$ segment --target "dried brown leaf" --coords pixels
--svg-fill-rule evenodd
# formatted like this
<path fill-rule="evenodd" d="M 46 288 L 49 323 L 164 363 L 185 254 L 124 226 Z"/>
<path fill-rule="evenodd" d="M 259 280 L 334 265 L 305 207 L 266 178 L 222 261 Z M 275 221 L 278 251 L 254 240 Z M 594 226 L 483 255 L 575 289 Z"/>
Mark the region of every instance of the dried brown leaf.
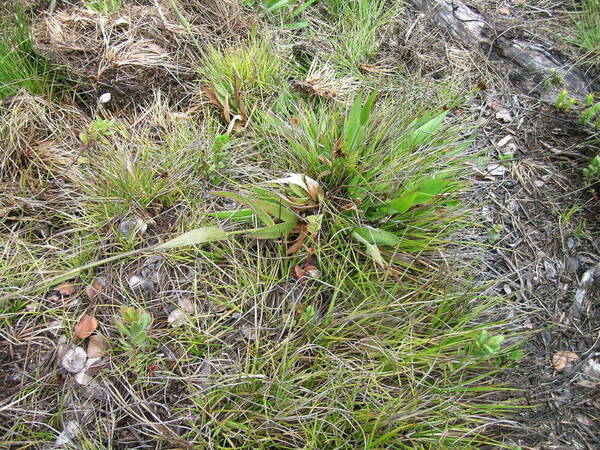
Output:
<path fill-rule="evenodd" d="M 87 350 L 87 354 L 88 358 L 99 358 L 103 357 L 106 351 L 107 345 L 106 339 L 100 334 L 95 334 L 89 338 Z"/>
<path fill-rule="evenodd" d="M 77 286 L 68 283 L 64 283 L 60 285 L 59 285 L 57 289 L 60 295 L 64 297 L 67 297 L 73 295 L 77 290 Z"/>
<path fill-rule="evenodd" d="M 78 338 L 83 339 L 89 337 L 98 326 L 98 321 L 93 316 L 85 315 L 81 317 L 81 318 L 75 327 L 75 333 Z"/>
<path fill-rule="evenodd" d="M 562 351 L 555 354 L 552 359 L 552 364 L 553 368 L 557 371 L 561 371 L 578 359 L 580 358 L 576 353 L 568 351 Z"/>
<path fill-rule="evenodd" d="M 302 247 L 307 237 L 308 237 L 306 225 L 300 225 L 299 235 L 298 236 L 294 242 L 290 246 L 287 251 L 287 255 L 292 255 L 298 252 Z"/>
<path fill-rule="evenodd" d="M 105 277 L 99 277 L 94 279 L 90 285 L 86 287 L 85 291 L 88 298 L 92 299 L 96 298 L 99 294 L 101 292 L 105 289 L 108 283 Z"/>
<path fill-rule="evenodd" d="M 204 90 L 204 91 L 207 95 L 209 99 L 209 101 L 218 107 L 222 109 L 224 108 L 223 104 L 221 103 L 216 94 L 210 87 L 206 86 L 205 85 Z"/>

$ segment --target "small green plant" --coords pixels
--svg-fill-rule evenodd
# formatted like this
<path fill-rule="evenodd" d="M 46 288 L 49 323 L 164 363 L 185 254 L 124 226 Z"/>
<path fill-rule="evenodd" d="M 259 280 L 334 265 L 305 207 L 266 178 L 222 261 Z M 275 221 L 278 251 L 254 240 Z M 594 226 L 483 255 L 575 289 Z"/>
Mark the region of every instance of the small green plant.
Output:
<path fill-rule="evenodd" d="M 546 75 L 544 81 L 544 85 L 546 88 L 559 87 L 564 86 L 565 82 L 563 75 L 556 69 L 551 69 Z"/>
<path fill-rule="evenodd" d="M 231 156 L 228 150 L 230 135 L 228 133 L 217 135 L 214 139 L 211 151 L 206 165 L 204 168 L 210 182 L 215 185 L 220 184 L 223 180 L 221 173 L 222 170 L 226 168 L 230 160 Z"/>
<path fill-rule="evenodd" d="M 564 88 L 559 94 L 555 102 L 555 107 L 562 111 L 567 111 L 572 108 L 576 101 L 576 99 L 569 96 L 569 92 Z"/>
<path fill-rule="evenodd" d="M 122 0 L 84 0 L 84 4 L 87 8 L 99 13 L 106 14 L 114 14 L 118 12 L 122 5 Z"/>
<path fill-rule="evenodd" d="M 149 337 L 147 332 L 152 322 L 152 318 L 150 314 L 143 310 L 123 306 L 120 310 L 120 320 L 116 321 L 116 326 L 122 337 L 119 342 L 128 350 L 136 350 L 147 346 L 149 342 Z"/>
<path fill-rule="evenodd" d="M 115 127 L 116 121 L 114 118 L 110 119 L 102 119 L 96 116 L 96 119 L 90 123 L 89 127 L 87 132 L 81 132 L 79 136 L 82 143 L 86 145 L 92 142 L 107 142 L 106 138 L 114 134 L 115 132 L 114 125 Z"/>
<path fill-rule="evenodd" d="M 596 155 L 591 161 L 586 168 L 584 168 L 582 172 L 583 172 L 584 177 L 590 179 L 600 176 L 600 155 Z"/>
<path fill-rule="evenodd" d="M 505 227 L 501 224 L 494 224 L 488 229 L 487 233 L 488 241 L 493 244 L 500 240 L 501 236 L 502 236 L 501 233 Z"/>
<path fill-rule="evenodd" d="M 600 101 L 596 102 L 595 98 L 593 93 L 587 95 L 584 103 L 585 107 L 581 113 L 581 117 L 580 119 L 581 123 L 591 126 L 595 126 L 596 128 L 600 128 Z"/>
<path fill-rule="evenodd" d="M 502 348 L 502 344 L 506 338 L 502 335 L 490 335 L 487 330 L 483 330 L 471 341 L 466 345 L 466 354 L 479 358 L 490 360 L 497 366 L 502 366 L 511 363 L 517 362 L 523 358 L 523 354 L 521 350 L 516 347 L 509 351 L 504 351 Z"/>
<path fill-rule="evenodd" d="M 469 345 L 468 349 L 468 353 L 476 357 L 489 358 L 497 355 L 501 349 L 501 345 L 505 338 L 501 335 L 490 336 L 487 330 L 483 330 Z"/>
<path fill-rule="evenodd" d="M 502 153 L 498 155 L 498 160 L 501 161 L 502 164 L 507 167 L 510 165 L 510 161 L 514 158 L 514 154 L 509 152 L 510 153 Z"/>

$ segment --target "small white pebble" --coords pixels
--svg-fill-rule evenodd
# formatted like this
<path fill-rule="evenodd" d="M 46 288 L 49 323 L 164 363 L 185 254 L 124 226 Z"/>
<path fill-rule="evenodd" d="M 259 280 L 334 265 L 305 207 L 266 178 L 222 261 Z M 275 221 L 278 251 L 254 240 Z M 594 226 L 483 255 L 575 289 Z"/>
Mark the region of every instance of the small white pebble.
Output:
<path fill-rule="evenodd" d="M 108 92 L 101 94 L 98 100 L 99 102 L 99 103 L 103 104 L 108 103 L 111 99 L 112 97 L 110 93 Z"/>

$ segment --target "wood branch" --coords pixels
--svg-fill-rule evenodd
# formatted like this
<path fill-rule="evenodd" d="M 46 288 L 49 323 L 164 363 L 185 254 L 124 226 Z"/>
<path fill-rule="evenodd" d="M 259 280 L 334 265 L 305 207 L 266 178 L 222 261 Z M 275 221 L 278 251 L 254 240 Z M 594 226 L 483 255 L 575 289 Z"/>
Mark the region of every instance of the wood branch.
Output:
<path fill-rule="evenodd" d="M 508 66 L 511 80 L 528 93 L 537 96 L 544 102 L 554 103 L 560 90 L 567 89 L 571 96 L 583 99 L 587 93 L 600 89 L 600 82 L 589 78 L 581 71 L 539 43 L 519 38 L 512 38 L 495 31 L 496 27 L 477 11 L 458 0 L 409 0 L 418 9 L 429 14 L 433 21 L 448 34 L 467 48 L 476 48 L 484 52 L 489 58 Z"/>

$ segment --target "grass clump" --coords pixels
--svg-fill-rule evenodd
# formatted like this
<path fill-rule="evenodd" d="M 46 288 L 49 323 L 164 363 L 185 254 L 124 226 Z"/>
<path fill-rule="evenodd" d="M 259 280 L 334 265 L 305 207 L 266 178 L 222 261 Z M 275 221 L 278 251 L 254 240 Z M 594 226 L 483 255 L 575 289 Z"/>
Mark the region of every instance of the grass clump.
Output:
<path fill-rule="evenodd" d="M 227 123 L 230 123 L 234 116 L 238 116 L 239 121 L 246 122 L 261 102 L 274 95 L 278 86 L 283 85 L 283 67 L 280 59 L 274 53 L 266 38 L 253 38 L 249 42 L 239 46 L 227 48 L 223 50 L 213 47 L 206 49 L 199 71 L 204 90 L 211 103 L 218 107 Z"/>
<path fill-rule="evenodd" d="M 87 8 L 99 13 L 106 14 L 114 14 L 118 12 L 122 5 L 122 0 L 84 0 L 84 6 Z"/>
<path fill-rule="evenodd" d="M 18 9 L 12 17 L 0 17 L 0 24 L 4 30 L 0 38 L 0 100 L 16 94 L 20 89 L 24 89 L 31 94 L 51 94 L 54 75 L 50 68 L 49 63 L 34 50 L 31 38 L 31 31 L 25 14 Z"/>
<path fill-rule="evenodd" d="M 385 0 L 363 0 L 349 1 L 327 0 L 322 2 L 325 12 L 323 28 L 313 33 L 316 38 L 322 33 L 326 33 L 333 45 L 333 51 L 330 58 L 333 65 L 345 73 L 360 75 L 359 65 L 367 62 L 376 52 L 378 48 L 377 41 L 377 30 L 392 17 L 397 10 L 399 3 L 389 6 Z"/>
<path fill-rule="evenodd" d="M 596 55 L 596 56 L 600 58 L 600 3 L 596 0 L 581 0 L 581 11 L 575 22 L 578 32 L 578 38 L 576 42 L 581 48 Z"/>

